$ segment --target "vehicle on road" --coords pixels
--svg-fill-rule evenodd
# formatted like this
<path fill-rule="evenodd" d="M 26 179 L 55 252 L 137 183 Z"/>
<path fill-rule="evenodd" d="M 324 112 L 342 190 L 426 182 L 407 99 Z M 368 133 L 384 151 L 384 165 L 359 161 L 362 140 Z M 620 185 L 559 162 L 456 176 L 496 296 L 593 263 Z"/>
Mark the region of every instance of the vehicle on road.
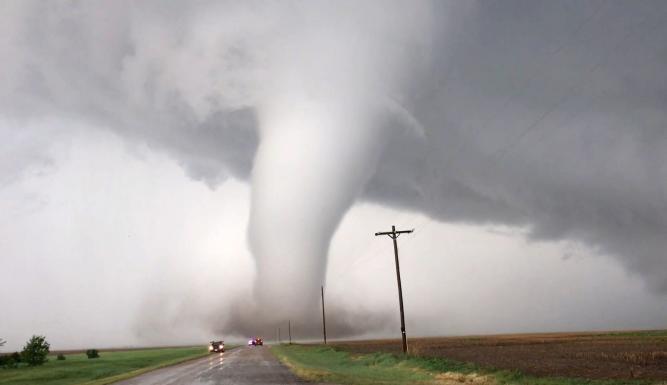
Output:
<path fill-rule="evenodd" d="M 248 342 L 248 346 L 261 346 L 263 345 L 263 341 L 262 338 L 258 337 L 253 337 L 255 338 L 251 338 Z"/>
<path fill-rule="evenodd" d="M 210 353 L 219 352 L 224 352 L 224 341 L 211 341 L 209 345 L 209 351 Z"/>

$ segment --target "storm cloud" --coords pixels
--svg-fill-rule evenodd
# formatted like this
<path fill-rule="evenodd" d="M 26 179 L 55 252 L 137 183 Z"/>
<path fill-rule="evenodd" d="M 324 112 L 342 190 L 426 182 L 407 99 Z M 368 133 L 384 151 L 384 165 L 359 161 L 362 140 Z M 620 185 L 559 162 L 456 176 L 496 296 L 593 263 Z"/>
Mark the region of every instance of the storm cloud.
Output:
<path fill-rule="evenodd" d="M 316 303 L 316 289 L 324 281 L 331 238 L 348 209 L 357 201 L 421 213 L 437 221 L 467 225 L 499 225 L 525 228 L 528 240 L 575 241 L 614 258 L 656 292 L 667 293 L 667 79 L 667 22 L 667 5 L 659 1 L 625 2 L 594 1 L 416 2 L 287 2 L 53 2 L 7 1 L 0 4 L 0 56 L 0 115 L 10 130 L 4 130 L 0 182 L 7 186 L 36 164 L 49 164 L 49 139 L 71 135 L 71 128 L 55 128 L 41 123 L 56 118 L 78 125 L 91 125 L 159 151 L 179 163 L 189 177 L 216 189 L 232 178 L 251 184 L 252 201 L 248 238 L 257 263 L 259 306 L 271 306 L 274 296 L 294 296 L 305 290 L 307 299 L 291 308 L 282 304 L 270 310 L 278 320 Z M 290 285 L 282 285 L 277 270 L 290 277 Z"/>

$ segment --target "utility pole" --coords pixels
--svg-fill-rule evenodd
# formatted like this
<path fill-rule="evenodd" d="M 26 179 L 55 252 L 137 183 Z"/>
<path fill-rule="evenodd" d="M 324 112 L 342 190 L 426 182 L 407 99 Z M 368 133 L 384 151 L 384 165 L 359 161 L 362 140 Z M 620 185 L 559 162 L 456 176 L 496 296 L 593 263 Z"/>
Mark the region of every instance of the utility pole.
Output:
<path fill-rule="evenodd" d="M 387 235 L 392 238 L 393 242 L 395 257 L 396 274 L 397 278 L 399 300 L 400 316 L 401 325 L 402 343 L 402 349 L 404 354 L 408 353 L 407 352 L 407 339 L 405 327 L 404 312 L 402 289 L 398 253 L 397 238 L 402 234 L 406 234 L 411 233 L 415 230 L 410 230 L 396 231 L 395 226 L 392 226 L 392 232 L 376 232 L 374 236 Z"/>
<path fill-rule="evenodd" d="M 326 325 L 325 308 L 324 295 L 323 286 L 321 286 L 322 309 L 322 314 L 323 330 L 323 334 L 324 344 L 327 344 Z"/>
<path fill-rule="evenodd" d="M 291 331 L 291 320 L 288 320 L 288 328 L 289 338 L 289 342 L 290 346 L 292 344 Z"/>
<path fill-rule="evenodd" d="M 278 330 L 278 344 L 281 344 L 280 329 L 279 327 Z"/>

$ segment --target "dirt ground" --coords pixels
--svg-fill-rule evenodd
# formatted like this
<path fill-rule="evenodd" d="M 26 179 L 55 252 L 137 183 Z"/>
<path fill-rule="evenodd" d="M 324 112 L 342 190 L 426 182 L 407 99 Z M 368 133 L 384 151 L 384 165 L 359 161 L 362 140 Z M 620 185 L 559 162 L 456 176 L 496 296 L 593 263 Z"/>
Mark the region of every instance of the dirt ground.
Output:
<path fill-rule="evenodd" d="M 501 369 L 518 370 L 524 373 L 541 376 L 573 377 L 595 379 L 632 379 L 667 380 L 667 331 L 643 331 L 639 332 L 570 333 L 531 334 L 484 336 L 424 338 L 409 339 L 409 353 L 426 357 L 442 357 L 465 362 L 472 362 L 484 367 Z M 348 351 L 362 353 L 381 351 L 397 353 L 401 351 L 401 340 L 374 340 L 362 341 L 338 342 L 336 346 Z"/>

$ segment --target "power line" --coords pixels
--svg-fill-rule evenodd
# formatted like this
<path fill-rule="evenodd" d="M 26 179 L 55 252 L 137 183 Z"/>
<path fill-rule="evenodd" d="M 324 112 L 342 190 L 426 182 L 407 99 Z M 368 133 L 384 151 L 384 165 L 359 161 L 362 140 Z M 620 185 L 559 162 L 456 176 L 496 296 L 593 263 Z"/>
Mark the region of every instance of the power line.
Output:
<path fill-rule="evenodd" d="M 504 157 L 512 149 L 518 145 L 526 136 L 539 127 L 540 124 L 545 120 L 559 107 L 577 91 L 588 88 L 588 84 L 592 81 L 592 74 L 608 63 L 610 58 L 622 45 L 625 42 L 635 34 L 639 34 L 631 28 L 630 31 L 623 35 L 612 48 L 608 50 L 602 55 L 600 59 L 593 64 L 588 71 L 588 76 L 585 77 L 582 82 L 578 82 L 573 85 L 559 98 L 557 102 L 540 115 L 534 122 L 530 124 L 511 141 L 499 148 L 487 158 L 490 160 L 498 159 Z M 650 32 L 655 28 L 661 26 L 663 22 L 657 22 L 648 27 L 646 33 Z M 588 18 L 586 22 L 590 21 L 600 10 L 605 2 L 598 7 L 598 8 L 591 17 Z M 645 25 L 648 21 L 650 17 L 646 16 L 639 24 L 641 26 Z M 509 102 L 508 98 L 505 102 Z"/>
<path fill-rule="evenodd" d="M 361 244 L 355 248 L 355 252 L 351 253 L 351 255 L 359 255 L 362 248 L 366 246 L 361 258 L 356 259 L 349 265 L 335 276 L 334 275 L 333 286 L 341 284 L 341 278 L 349 279 L 349 273 L 355 269 L 360 265 L 366 262 L 373 260 L 379 256 L 381 251 L 383 251 L 380 246 L 369 241 L 368 243 Z M 407 213 L 403 211 L 398 211 L 393 215 L 392 220 L 394 222 L 402 222 L 402 219 Z M 372 248 L 373 252 L 369 252 Z"/>
<path fill-rule="evenodd" d="M 522 131 L 516 136 L 504 145 L 496 149 L 490 156 L 486 157 L 489 161 L 494 160 L 499 154 L 501 158 L 510 150 L 515 147 L 517 143 L 530 133 L 558 107 L 567 100 L 567 93 L 558 100 L 556 104 L 540 115 L 536 121 L 528 125 L 528 128 Z M 593 12 L 587 17 L 564 39 L 563 43 L 559 45 L 548 54 L 550 58 L 547 62 L 552 62 L 556 56 L 560 55 L 570 45 L 575 42 L 577 37 L 587 25 L 593 21 L 607 4 L 609 1 L 600 1 L 599 5 L 595 8 Z M 532 72 L 523 82 L 522 86 L 515 88 L 506 96 L 501 104 L 500 110 L 506 109 L 514 98 L 521 96 L 533 81 L 540 75 L 539 69 Z M 457 154 L 463 150 L 462 145 L 458 145 L 453 148 L 452 155 L 447 157 L 444 165 L 441 169 L 443 172 L 451 167 L 452 160 L 457 158 Z M 479 131 L 485 130 L 490 125 L 490 119 L 487 123 L 482 125 Z M 571 90 L 577 88 L 572 86 Z"/>

